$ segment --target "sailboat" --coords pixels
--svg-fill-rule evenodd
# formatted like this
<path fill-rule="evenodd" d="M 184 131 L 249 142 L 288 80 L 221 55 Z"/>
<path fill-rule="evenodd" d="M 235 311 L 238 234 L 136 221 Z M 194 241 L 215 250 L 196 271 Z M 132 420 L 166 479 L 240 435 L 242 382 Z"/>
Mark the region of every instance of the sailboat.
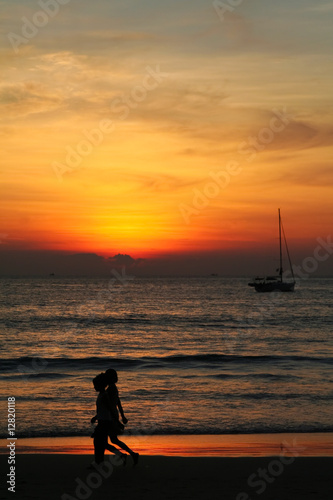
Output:
<path fill-rule="evenodd" d="M 292 267 L 288 248 L 284 230 L 282 223 L 280 209 L 278 209 L 279 229 L 279 237 L 280 259 L 280 265 L 278 270 L 279 274 L 276 276 L 256 277 L 251 283 L 248 283 L 249 286 L 254 287 L 257 292 L 267 292 L 278 291 L 287 292 L 294 291 L 295 284 L 295 280 Z M 292 279 L 288 281 L 284 279 L 283 274 L 283 266 L 282 261 L 283 257 L 282 238 L 282 233 L 283 235 L 284 241 L 289 263 L 291 274 Z"/>

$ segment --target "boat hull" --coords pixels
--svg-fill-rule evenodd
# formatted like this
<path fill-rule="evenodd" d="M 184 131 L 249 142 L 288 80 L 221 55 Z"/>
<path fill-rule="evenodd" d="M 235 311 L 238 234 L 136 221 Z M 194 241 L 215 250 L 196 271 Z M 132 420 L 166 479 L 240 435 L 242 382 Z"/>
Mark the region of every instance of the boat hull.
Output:
<path fill-rule="evenodd" d="M 254 287 L 257 292 L 272 292 L 277 291 L 286 292 L 290 292 L 294 291 L 295 283 L 279 282 L 273 282 L 271 283 L 267 282 L 264 282 L 260 283 L 249 283 L 249 287 L 250 286 Z"/>
<path fill-rule="evenodd" d="M 278 209 L 279 231 L 280 264 L 278 269 L 276 271 L 279 275 L 271 276 L 258 276 L 250 283 L 247 285 L 254 287 L 257 292 L 272 292 L 276 291 L 285 292 L 290 292 L 294 291 L 295 285 L 295 280 L 290 257 L 284 230 L 282 225 L 280 209 Z M 283 235 L 286 249 L 292 278 L 293 281 L 283 281 L 284 276 L 283 269 L 283 254 L 282 237 L 282 233 Z"/>

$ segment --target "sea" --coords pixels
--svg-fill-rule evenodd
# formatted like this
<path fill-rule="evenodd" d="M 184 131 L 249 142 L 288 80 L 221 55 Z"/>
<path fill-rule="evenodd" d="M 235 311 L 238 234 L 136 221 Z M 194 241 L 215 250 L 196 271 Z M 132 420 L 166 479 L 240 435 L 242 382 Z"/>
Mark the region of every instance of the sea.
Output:
<path fill-rule="evenodd" d="M 248 286 L 248 278 L 198 277 L 159 277 L 149 278 L 130 276 L 123 269 L 110 278 L 64 278 L 58 277 L 1 279 L 1 359 L 0 368 L 1 406 L 6 411 L 8 398 L 16 398 L 16 437 L 90 436 L 92 429 L 90 419 L 95 413 L 96 394 L 92 382 L 93 377 L 110 367 L 118 371 L 118 390 L 128 422 L 125 433 L 136 435 L 176 435 L 332 432 L 333 360 L 332 329 L 333 321 L 333 279 L 310 279 L 299 282 L 293 293 L 258 293 Z M 0 421 L 0 438 L 6 438 L 8 434 L 6 417 Z"/>

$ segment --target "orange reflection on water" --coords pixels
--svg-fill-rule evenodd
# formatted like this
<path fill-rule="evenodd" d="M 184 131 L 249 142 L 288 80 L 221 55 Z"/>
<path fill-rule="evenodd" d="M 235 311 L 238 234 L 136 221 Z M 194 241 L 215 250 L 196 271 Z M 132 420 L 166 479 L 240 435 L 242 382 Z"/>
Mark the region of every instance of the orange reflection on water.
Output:
<path fill-rule="evenodd" d="M 248 435 L 188 435 L 142 436 L 127 436 L 121 437 L 131 448 L 143 455 L 184 456 L 217 456 L 221 457 L 264 456 L 290 455 L 295 456 L 333 456 L 333 433 L 316 434 L 270 434 Z M 93 439 L 86 437 L 56 437 L 54 438 L 32 438 L 18 439 L 16 443 L 16 453 L 21 454 L 27 453 L 46 454 L 93 454 Z M 1 453 L 6 454 L 7 441 L 2 439 Z"/>

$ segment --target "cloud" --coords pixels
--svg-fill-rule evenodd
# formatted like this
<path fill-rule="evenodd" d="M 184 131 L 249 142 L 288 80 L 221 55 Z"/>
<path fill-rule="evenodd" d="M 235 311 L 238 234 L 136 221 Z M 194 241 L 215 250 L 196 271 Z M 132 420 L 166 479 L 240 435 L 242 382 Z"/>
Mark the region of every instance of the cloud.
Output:
<path fill-rule="evenodd" d="M 7 117 L 20 117 L 53 110 L 59 107 L 61 100 L 53 90 L 53 92 L 48 89 L 41 83 L 34 81 L 27 81 L 25 82 L 3 85 L 0 89 L 0 100 L 2 103 L 3 113 L 5 113 Z"/>
<path fill-rule="evenodd" d="M 57 276 L 109 276 L 109 272 L 106 259 L 94 253 L 84 253 L 70 254 L 63 252 L 52 251 L 24 250 L 5 250 L 1 252 L 1 265 L 0 272 L 4 275 L 14 275 L 31 276 L 35 275 L 42 276 L 47 276 L 53 272 Z"/>
<path fill-rule="evenodd" d="M 307 11 L 314 12 L 318 12 L 320 13 L 325 12 L 323 13 L 329 12 L 333 12 L 333 6 L 331 2 L 329 3 L 324 3 L 317 5 L 312 5 L 306 8 Z"/>
<path fill-rule="evenodd" d="M 280 181 L 284 182 L 298 186 L 306 186 L 312 189 L 317 187 L 330 189 L 333 184 L 333 170 L 331 164 L 323 165 L 314 164 L 310 164 L 310 165 L 299 167 L 291 172 L 292 171 L 287 172 L 276 181 Z"/>
<path fill-rule="evenodd" d="M 142 259 L 142 258 L 135 259 L 129 255 L 125 254 L 119 254 L 121 253 L 118 254 L 108 258 L 108 262 L 112 264 L 112 266 L 117 268 L 121 267 L 125 267 L 131 269 L 138 266 L 143 263 L 146 259 Z"/>
<path fill-rule="evenodd" d="M 255 44 L 259 41 L 254 35 L 254 27 L 253 22 L 236 12 L 228 12 L 226 16 L 223 24 L 225 27 L 225 31 L 227 38 L 231 40 L 234 43 L 247 46 Z"/>
<path fill-rule="evenodd" d="M 192 185 L 192 183 L 184 180 L 181 176 L 175 176 L 161 173 L 157 170 L 153 173 L 131 173 L 130 175 L 122 173 L 121 174 L 122 179 L 129 181 L 135 181 L 139 184 L 139 188 L 136 184 L 135 189 L 136 193 L 138 190 L 145 192 L 145 193 L 150 192 L 162 193 L 167 192 L 173 192 L 185 187 Z"/>

